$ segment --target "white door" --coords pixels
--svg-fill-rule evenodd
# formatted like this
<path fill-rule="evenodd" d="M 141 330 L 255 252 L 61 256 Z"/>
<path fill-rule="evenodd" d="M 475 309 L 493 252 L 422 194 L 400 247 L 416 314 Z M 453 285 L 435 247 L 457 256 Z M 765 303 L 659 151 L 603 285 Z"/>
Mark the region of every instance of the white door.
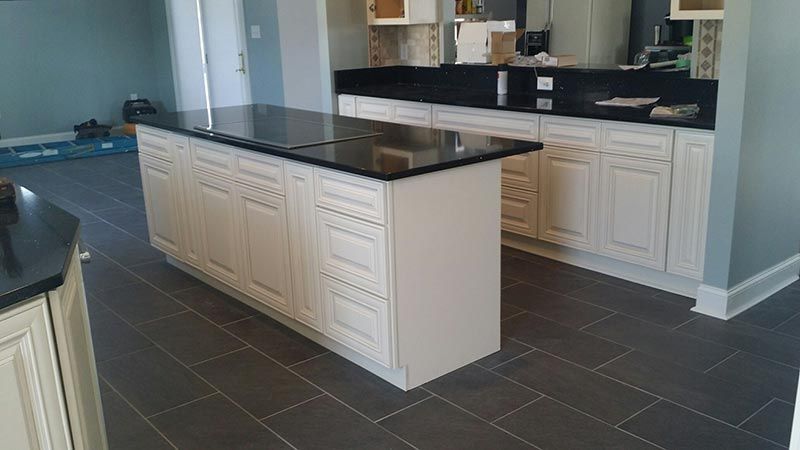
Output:
<path fill-rule="evenodd" d="M 234 185 L 230 182 L 206 175 L 195 171 L 194 176 L 194 189 L 198 211 L 203 260 L 206 272 L 226 283 L 238 288 L 241 287 L 241 278 L 239 244 L 239 232 L 236 215 Z"/>
<path fill-rule="evenodd" d="M 211 107 L 218 107 L 242 105 L 251 103 L 250 96 L 250 87 L 247 64 L 247 53 L 242 0 L 200 0 L 201 9 L 203 45 L 206 57 L 206 66 L 209 97 L 209 103 Z"/>
<path fill-rule="evenodd" d="M 159 249 L 178 258 L 182 258 L 181 225 L 179 213 L 180 179 L 174 164 L 160 161 L 140 154 L 140 162 L 142 178 L 142 184 L 147 212 L 147 217 L 150 242 Z"/>

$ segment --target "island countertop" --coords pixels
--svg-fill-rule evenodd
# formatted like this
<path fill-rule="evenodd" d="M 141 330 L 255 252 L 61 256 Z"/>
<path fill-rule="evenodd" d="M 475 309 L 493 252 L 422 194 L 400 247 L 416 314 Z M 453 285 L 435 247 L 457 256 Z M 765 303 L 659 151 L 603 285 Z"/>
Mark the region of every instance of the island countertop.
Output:
<path fill-rule="evenodd" d="M 542 143 L 523 141 L 378 122 L 328 114 L 261 104 L 139 116 L 131 119 L 137 123 L 181 134 L 213 141 L 237 147 L 385 181 L 395 180 L 535 151 L 543 149 Z M 281 133 L 280 138 L 303 139 L 297 134 L 311 125 L 327 130 L 338 128 L 370 136 L 338 142 L 290 148 L 265 143 Z M 238 128 L 246 131 L 250 138 L 238 138 L 202 130 L 220 124 L 236 124 Z M 276 130 L 275 122 L 285 123 L 286 129 Z"/>
<path fill-rule="evenodd" d="M 16 198 L 16 206 L 0 208 L 0 298 L 0 310 L 59 287 L 64 283 L 70 261 L 78 240 L 79 219 L 36 195 L 23 187 L 17 187 Z"/>

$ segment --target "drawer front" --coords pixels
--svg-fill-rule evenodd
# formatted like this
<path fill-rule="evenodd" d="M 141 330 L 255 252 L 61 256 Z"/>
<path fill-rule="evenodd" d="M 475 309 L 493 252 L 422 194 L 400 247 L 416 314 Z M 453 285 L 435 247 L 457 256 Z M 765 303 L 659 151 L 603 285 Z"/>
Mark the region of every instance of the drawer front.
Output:
<path fill-rule="evenodd" d="M 626 156 L 639 157 L 667 161 L 672 161 L 674 130 L 659 127 L 635 126 L 620 124 L 603 124 L 603 139 L 602 152 Z"/>
<path fill-rule="evenodd" d="M 139 125 L 137 128 L 137 143 L 139 152 L 146 155 L 170 162 L 175 158 L 171 151 L 170 138 L 170 134 L 152 128 Z"/>
<path fill-rule="evenodd" d="M 512 156 L 502 159 L 502 185 L 527 190 L 534 192 L 538 192 L 539 152 L 533 152 L 528 154 Z"/>
<path fill-rule="evenodd" d="M 340 343 L 385 366 L 392 367 L 392 341 L 390 308 L 387 302 L 352 288 L 327 277 L 323 276 L 321 281 L 322 287 L 322 299 L 325 311 L 324 334 Z"/>
<path fill-rule="evenodd" d="M 395 102 L 393 114 L 393 122 L 408 125 L 426 127 L 430 128 L 432 123 L 432 108 L 429 104 L 405 102 Z"/>
<path fill-rule="evenodd" d="M 255 153 L 237 150 L 234 155 L 235 173 L 236 181 L 248 184 L 280 194 L 284 194 L 283 160 Z"/>
<path fill-rule="evenodd" d="M 388 267 L 386 233 L 384 228 L 360 222 L 322 211 L 317 212 L 318 224 L 320 271 L 384 298 L 388 298 Z"/>
<path fill-rule="evenodd" d="M 538 223 L 538 194 L 504 187 L 502 191 L 501 201 L 502 221 L 502 230 L 534 238 L 538 237 L 537 227 Z"/>
<path fill-rule="evenodd" d="M 390 101 L 381 99 L 365 98 L 358 97 L 356 100 L 356 116 L 359 118 L 389 122 L 393 119 L 391 114 L 392 106 Z"/>
<path fill-rule="evenodd" d="M 471 133 L 526 140 L 538 140 L 539 134 L 539 116 L 527 113 L 519 113 L 470 108 L 435 106 L 433 108 L 433 128 L 466 132 Z"/>
<path fill-rule="evenodd" d="M 386 224 L 386 185 L 382 183 L 320 169 L 315 169 L 315 191 L 317 205 L 339 213 L 350 215 L 354 217 L 382 224 Z"/>
<path fill-rule="evenodd" d="M 590 150 L 599 150 L 600 146 L 601 126 L 599 122 L 555 117 L 543 117 L 541 120 L 541 138 L 544 143 L 562 147 Z"/>
<path fill-rule="evenodd" d="M 218 176 L 234 177 L 234 149 L 227 146 L 200 139 L 191 139 L 191 158 L 193 168 L 206 171 Z"/>
<path fill-rule="evenodd" d="M 339 109 L 339 115 L 343 116 L 352 117 L 356 117 L 356 110 L 355 97 L 348 95 L 339 95 L 338 99 Z"/>

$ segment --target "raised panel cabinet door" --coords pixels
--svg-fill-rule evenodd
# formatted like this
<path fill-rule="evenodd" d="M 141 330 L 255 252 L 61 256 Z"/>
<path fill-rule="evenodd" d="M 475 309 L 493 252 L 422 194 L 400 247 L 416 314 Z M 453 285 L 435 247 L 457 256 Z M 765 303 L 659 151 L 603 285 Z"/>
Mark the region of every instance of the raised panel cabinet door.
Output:
<path fill-rule="evenodd" d="M 193 171 L 191 166 L 190 141 L 186 136 L 172 135 L 172 145 L 175 152 L 181 191 L 179 202 L 181 207 L 180 226 L 183 245 L 182 253 L 183 261 L 197 268 L 203 268 L 202 250 L 195 195 L 194 197 Z"/>
<path fill-rule="evenodd" d="M 234 186 L 231 182 L 194 171 L 194 188 L 200 228 L 200 233 L 203 250 L 203 264 L 205 272 L 230 285 L 238 288 L 242 287 L 240 252 L 239 228 L 237 220 Z"/>
<path fill-rule="evenodd" d="M 539 207 L 539 223 L 538 236 L 542 240 L 595 253 L 597 248 L 596 217 L 599 183 L 599 154 L 578 151 L 547 148 L 541 152 Z"/>
<path fill-rule="evenodd" d="M 430 128 L 432 123 L 432 109 L 431 104 L 397 101 L 392 104 L 392 121 L 395 123 Z"/>
<path fill-rule="evenodd" d="M 388 122 L 392 121 L 392 104 L 390 100 L 362 97 L 356 97 L 356 116 L 360 118 Z"/>
<path fill-rule="evenodd" d="M 244 286 L 247 293 L 271 307 L 293 318 L 292 291 L 290 264 L 289 239 L 287 221 L 286 200 L 282 197 L 238 186 L 237 191 L 237 203 L 242 240 L 242 253 L 244 258 L 243 273 Z"/>
<path fill-rule="evenodd" d="M 314 172 L 311 166 L 292 163 L 285 163 L 285 182 L 289 231 L 292 286 L 295 319 L 319 331 L 323 330 L 319 277 L 316 216 L 314 186 Z"/>
<path fill-rule="evenodd" d="M 538 140 L 539 134 L 539 116 L 534 114 L 463 107 L 435 105 L 433 107 L 432 127 L 436 129 L 459 131 L 484 135 L 526 140 Z"/>
<path fill-rule="evenodd" d="M 140 164 L 150 242 L 155 247 L 177 258 L 182 259 L 181 223 L 180 216 L 180 201 L 181 191 L 180 178 L 176 164 L 161 161 L 144 155 L 140 155 Z"/>
<path fill-rule="evenodd" d="M 666 250 L 670 187 L 671 165 L 667 163 L 620 157 L 602 156 L 601 161 L 600 220 L 600 248 L 599 253 L 612 258 L 664 271 L 666 263 Z"/>
<path fill-rule="evenodd" d="M 0 434 L 3 448 L 26 450 L 52 449 L 59 450 L 72 448 L 69 423 L 66 411 L 58 366 L 57 353 L 52 337 L 50 317 L 44 295 L 21 305 L 17 305 L 0 313 Z"/>
<path fill-rule="evenodd" d="M 677 132 L 673 174 L 667 271 L 671 273 L 699 280 L 703 278 L 710 198 L 710 192 L 714 147 L 714 136 L 707 133 Z"/>
<path fill-rule="evenodd" d="M 526 154 L 513 156 L 502 159 L 502 185 L 537 192 L 539 187 L 539 152 L 533 152 Z"/>
<path fill-rule="evenodd" d="M 534 238 L 538 237 L 537 227 L 538 209 L 538 196 L 536 193 L 528 192 L 506 187 L 503 186 L 501 200 L 502 222 L 502 230 Z"/>
<path fill-rule="evenodd" d="M 350 95 L 338 95 L 338 103 L 339 107 L 338 110 L 338 114 L 342 116 L 352 117 L 356 117 L 355 101 L 355 97 Z"/>

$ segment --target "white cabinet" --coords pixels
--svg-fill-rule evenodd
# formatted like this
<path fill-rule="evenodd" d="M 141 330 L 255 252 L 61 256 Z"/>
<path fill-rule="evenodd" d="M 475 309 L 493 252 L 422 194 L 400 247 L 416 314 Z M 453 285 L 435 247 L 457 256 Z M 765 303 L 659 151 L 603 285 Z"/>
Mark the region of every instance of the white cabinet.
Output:
<path fill-rule="evenodd" d="M 539 152 L 531 152 L 531 153 L 504 158 L 502 162 L 502 182 L 503 186 L 538 192 L 539 182 L 539 165 L 540 159 Z"/>
<path fill-rule="evenodd" d="M 356 97 L 349 95 L 338 95 L 338 114 L 342 116 L 351 117 L 356 117 Z"/>
<path fill-rule="evenodd" d="M 203 251 L 203 265 L 206 272 L 220 280 L 234 287 L 240 287 L 242 283 L 239 247 L 239 228 L 237 220 L 235 195 L 233 183 L 225 180 L 195 171 L 193 176 L 198 220 Z"/>
<path fill-rule="evenodd" d="M 665 270 L 671 167 L 669 163 L 603 155 L 601 159 L 601 175 L 599 213 L 599 253 L 606 256 L 661 271 Z"/>
<path fill-rule="evenodd" d="M 671 273 L 699 280 L 703 279 L 705 252 L 707 235 L 711 179 L 714 148 L 714 135 L 710 133 L 679 131 L 676 136 L 676 142 L 673 175 L 667 271 Z"/>
<path fill-rule="evenodd" d="M 600 147 L 601 133 L 601 124 L 597 121 L 559 117 L 549 117 L 541 117 L 541 139 L 546 145 L 555 146 L 573 149 L 592 150 L 598 150 Z"/>
<path fill-rule="evenodd" d="M 192 194 L 192 171 L 189 139 L 183 136 L 171 135 L 170 140 L 175 157 L 175 163 L 181 192 L 179 197 L 180 209 L 179 223 L 181 224 L 181 232 L 183 248 L 181 252 L 187 263 L 198 268 L 202 267 L 202 246 L 200 241 L 198 221 L 196 215 L 197 209 L 194 205 L 196 200 Z"/>
<path fill-rule="evenodd" d="M 413 126 L 430 127 L 431 125 L 432 108 L 430 104 L 423 103 L 364 97 L 357 97 L 355 100 L 355 117 L 372 120 L 395 123 Z"/>
<path fill-rule="evenodd" d="M 169 254 L 181 258 L 183 247 L 181 233 L 183 228 L 180 216 L 182 191 L 181 178 L 177 172 L 178 168 L 175 164 L 152 158 L 143 154 L 140 158 L 140 164 L 143 190 L 146 208 L 149 213 L 147 218 L 150 241 L 152 245 Z"/>
<path fill-rule="evenodd" d="M 539 218 L 538 236 L 542 240 L 588 251 L 597 251 L 596 218 L 599 182 L 599 154 L 563 149 L 547 148 L 541 152 L 540 173 Z"/>
<path fill-rule="evenodd" d="M 405 25 L 429 23 L 434 23 L 438 22 L 438 9 L 439 5 L 436 0 L 366 0 L 368 25 Z"/>
<path fill-rule="evenodd" d="M 432 127 L 437 129 L 448 130 L 525 140 L 539 140 L 539 116 L 534 114 L 453 106 L 433 105 Z"/>
<path fill-rule="evenodd" d="M 502 230 L 534 238 L 538 237 L 537 225 L 538 209 L 538 194 L 508 187 L 503 187 L 501 197 L 501 208 L 502 216 L 501 220 Z"/>
<path fill-rule="evenodd" d="M 290 317 L 295 316 L 292 300 L 292 284 L 290 266 L 289 237 L 287 223 L 286 203 L 284 198 L 237 185 L 236 191 L 238 220 L 242 239 L 240 249 L 244 258 L 243 271 L 244 290 L 250 295 Z"/>
<path fill-rule="evenodd" d="M 14 449 L 69 449 L 73 446 L 70 436 L 69 422 L 65 406 L 59 371 L 56 347 L 52 339 L 51 322 L 44 295 L 25 303 L 0 313 L 0 432 L 3 448 Z"/>
<path fill-rule="evenodd" d="M 670 16 L 672 20 L 723 20 L 724 16 L 724 0 L 671 0 L 671 14 Z"/>

